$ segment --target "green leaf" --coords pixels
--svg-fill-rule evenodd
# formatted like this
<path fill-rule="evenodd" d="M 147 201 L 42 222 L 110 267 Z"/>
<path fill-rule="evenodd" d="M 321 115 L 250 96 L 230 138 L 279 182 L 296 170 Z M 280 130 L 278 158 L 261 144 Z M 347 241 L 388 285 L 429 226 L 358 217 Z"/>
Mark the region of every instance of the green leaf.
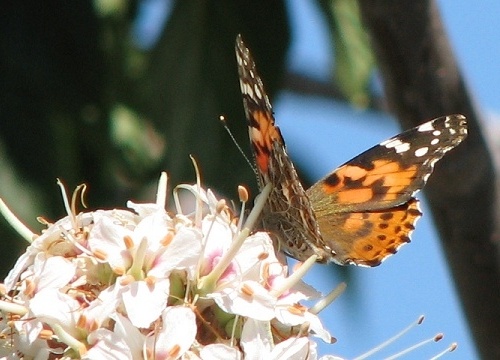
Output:
<path fill-rule="evenodd" d="M 374 67 L 374 56 L 370 47 L 368 35 L 363 26 L 361 20 L 357 1 L 349 0 L 330 0 L 325 3 L 327 11 L 331 17 L 332 31 L 335 49 L 335 64 L 334 75 L 340 89 L 350 102 L 359 107 L 364 108 L 368 106 L 370 101 L 370 93 L 368 87 L 372 71 Z"/>

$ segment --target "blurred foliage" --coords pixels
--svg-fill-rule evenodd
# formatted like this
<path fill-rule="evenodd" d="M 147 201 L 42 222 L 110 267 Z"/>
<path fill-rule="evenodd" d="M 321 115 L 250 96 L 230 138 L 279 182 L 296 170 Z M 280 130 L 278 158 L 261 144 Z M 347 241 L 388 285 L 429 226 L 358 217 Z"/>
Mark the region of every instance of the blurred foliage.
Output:
<path fill-rule="evenodd" d="M 271 98 L 278 88 L 284 71 L 284 62 L 290 39 L 290 32 L 285 1 L 253 2 L 228 0 L 214 1 L 172 1 L 168 18 L 157 40 L 148 47 L 140 46 L 132 35 L 142 8 L 139 1 L 97 0 L 93 2 L 29 1 L 4 4 L 0 17 L 0 70 L 2 74 L 0 85 L 0 165 L 11 181 L 1 181 L 0 194 L 16 214 L 20 214 L 36 232 L 40 231 L 33 219 L 40 215 L 52 221 L 65 214 L 55 178 L 61 178 L 69 191 L 82 182 L 89 184 L 87 204 L 92 208 L 124 205 L 127 199 L 150 200 L 154 195 L 146 192 L 162 170 L 168 171 L 171 184 L 194 181 L 195 177 L 189 155 L 193 155 L 200 167 L 204 184 L 232 198 L 236 198 L 236 185 L 245 184 L 256 194 L 254 175 L 219 122 L 219 116 L 224 115 L 239 144 L 247 151 L 248 137 L 237 76 L 234 46 L 236 34 L 241 33 L 252 52 Z M 347 5 L 347 22 L 336 16 L 332 30 L 337 48 L 338 79 L 356 103 L 364 96 L 367 62 L 354 64 L 350 40 L 359 47 L 360 32 L 356 16 Z M 2 274 L 6 273 L 19 246 L 25 247 L 2 227 Z M 341 10 L 333 3 L 325 9 L 330 16 Z M 357 78 L 351 90 L 347 85 L 352 78 Z"/>
<path fill-rule="evenodd" d="M 344 95 L 351 103 L 361 108 L 369 107 L 371 95 L 369 89 L 370 80 L 375 63 L 375 59 L 370 46 L 368 34 L 362 24 L 359 9 L 358 2 L 350 0 L 320 0 L 320 4 L 328 18 L 332 32 L 332 39 L 335 52 L 335 64 L 333 73 L 337 84 Z"/>

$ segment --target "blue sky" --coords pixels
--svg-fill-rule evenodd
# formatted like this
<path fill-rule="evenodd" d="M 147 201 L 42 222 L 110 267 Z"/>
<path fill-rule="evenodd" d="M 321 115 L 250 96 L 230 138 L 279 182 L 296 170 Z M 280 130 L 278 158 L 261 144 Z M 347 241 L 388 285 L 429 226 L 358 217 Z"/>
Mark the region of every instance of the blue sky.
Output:
<path fill-rule="evenodd" d="M 429 212 L 423 198 L 423 215 L 412 237 L 412 243 L 402 248 L 398 254 L 374 269 L 353 268 L 353 277 L 347 286 L 353 288 L 333 304 L 322 314 L 328 328 L 338 340 L 335 345 L 320 345 L 320 354 L 332 353 L 348 358 L 359 355 L 392 336 L 422 314 L 426 316 L 424 323 L 373 358 L 383 358 L 440 332 L 446 336 L 441 342 L 431 344 L 409 355 L 405 359 L 429 358 L 453 342 L 458 342 L 458 349 L 444 358 L 476 359 L 477 355 L 473 344 Z M 292 157 L 318 179 L 355 155 L 400 131 L 396 123 L 387 115 L 355 110 L 344 104 L 319 98 L 300 96 L 283 91 L 276 100 L 274 106 L 277 121 L 281 128 Z M 472 1 L 437 1 L 458 62 L 467 81 L 470 91 L 487 120 L 500 112 L 500 99 L 497 88 L 500 81 L 500 49 L 498 23 L 500 3 L 492 0 L 481 2 L 481 6 Z M 328 78 L 333 57 L 325 24 L 312 0 L 290 0 L 293 40 L 288 59 L 288 66 L 295 71 L 323 80 Z M 324 266 L 316 266 L 307 279 L 321 291 L 327 292 L 342 279 Z"/>

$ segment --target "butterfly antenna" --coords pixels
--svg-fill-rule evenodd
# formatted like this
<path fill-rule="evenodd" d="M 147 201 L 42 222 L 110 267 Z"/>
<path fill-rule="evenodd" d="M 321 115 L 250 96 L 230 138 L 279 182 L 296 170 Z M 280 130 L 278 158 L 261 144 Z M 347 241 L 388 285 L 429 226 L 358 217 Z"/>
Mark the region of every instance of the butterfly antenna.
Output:
<path fill-rule="evenodd" d="M 250 160 L 248 158 L 236 140 L 228 126 L 225 118 L 222 114 L 221 116 L 220 114 L 219 119 L 235 145 L 252 170 L 257 177 L 259 175 L 258 174 L 257 170 Z"/>

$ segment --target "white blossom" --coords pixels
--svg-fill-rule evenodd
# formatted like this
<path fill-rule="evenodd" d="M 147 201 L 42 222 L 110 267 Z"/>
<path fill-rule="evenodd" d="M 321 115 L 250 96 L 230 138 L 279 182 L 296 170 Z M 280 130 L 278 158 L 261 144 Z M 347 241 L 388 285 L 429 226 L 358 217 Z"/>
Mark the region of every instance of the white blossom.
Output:
<path fill-rule="evenodd" d="M 49 225 L 44 232 L 35 238 L 18 260 L 4 282 L 4 295 L 0 302 L 1 356 L 6 359 L 46 359 L 56 357 L 68 359 L 198 359 L 317 358 L 314 336 L 330 343 L 331 336 L 321 323 L 320 318 L 298 302 L 320 297 L 319 293 L 298 278 L 290 277 L 287 265 L 280 262 L 267 232 L 251 232 L 259 213 L 252 213 L 246 223 L 235 216 L 235 212 L 209 190 L 205 190 L 198 185 L 180 185 L 174 192 L 178 211 L 167 212 L 164 207 L 165 199 L 160 197 L 155 203 L 143 204 L 128 202 L 129 210 L 98 210 L 78 213 L 72 204 L 67 216 Z M 192 213 L 182 213 L 183 204 L 176 196 L 178 192 L 186 190 L 192 194 L 197 209 Z M 165 194 L 166 176 L 162 175 L 158 194 Z M 258 201 L 265 201 L 265 193 Z"/>

